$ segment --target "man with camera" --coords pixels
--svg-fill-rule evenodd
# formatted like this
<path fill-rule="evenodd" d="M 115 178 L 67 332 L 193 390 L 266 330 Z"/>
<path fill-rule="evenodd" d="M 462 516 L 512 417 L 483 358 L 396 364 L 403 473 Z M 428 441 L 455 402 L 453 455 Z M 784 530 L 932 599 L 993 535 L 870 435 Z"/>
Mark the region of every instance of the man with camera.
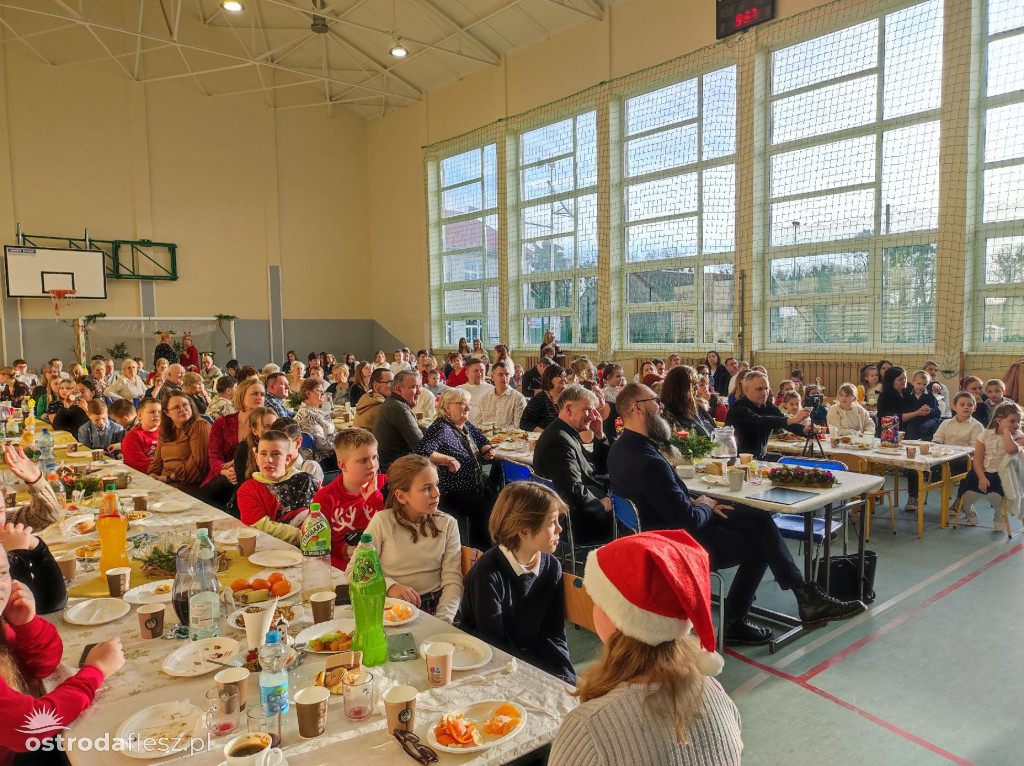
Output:
<path fill-rule="evenodd" d="M 810 433 L 811 426 L 808 421 L 813 408 L 805 406 L 792 416 L 786 416 L 779 408 L 769 401 L 769 382 L 766 374 L 756 371 L 748 374 L 743 381 L 743 394 L 729 408 L 725 423 L 734 428 L 738 452 L 751 454 L 758 460 L 778 461 L 779 453 L 767 453 L 767 442 L 776 429 L 784 429 L 800 436 Z"/>

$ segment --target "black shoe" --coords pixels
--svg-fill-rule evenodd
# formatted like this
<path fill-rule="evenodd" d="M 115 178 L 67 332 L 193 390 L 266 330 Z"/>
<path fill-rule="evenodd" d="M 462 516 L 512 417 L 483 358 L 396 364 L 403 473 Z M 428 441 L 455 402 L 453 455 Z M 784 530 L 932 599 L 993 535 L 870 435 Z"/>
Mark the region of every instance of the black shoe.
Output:
<path fill-rule="evenodd" d="M 773 633 L 769 628 L 757 626 L 750 621 L 745 617 L 724 626 L 724 640 L 727 645 L 763 645 L 769 643 L 773 637 Z"/>
<path fill-rule="evenodd" d="M 841 601 L 828 595 L 817 582 L 808 582 L 794 589 L 798 605 L 801 622 L 806 626 L 823 626 L 828 622 L 849 619 L 865 611 L 867 607 L 860 601 Z"/>

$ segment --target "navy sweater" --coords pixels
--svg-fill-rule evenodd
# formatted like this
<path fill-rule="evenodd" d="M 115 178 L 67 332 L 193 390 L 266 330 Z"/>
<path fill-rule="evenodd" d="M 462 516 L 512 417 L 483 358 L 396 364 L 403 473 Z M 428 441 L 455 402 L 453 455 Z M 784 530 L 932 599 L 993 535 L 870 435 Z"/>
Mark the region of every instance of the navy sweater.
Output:
<path fill-rule="evenodd" d="M 571 683 L 576 684 L 576 674 L 569 657 L 564 624 L 564 603 L 561 566 L 553 555 L 542 552 L 539 575 L 516 572 L 500 548 L 496 546 L 483 553 L 466 576 L 461 605 L 461 629 L 513 655 Z"/>

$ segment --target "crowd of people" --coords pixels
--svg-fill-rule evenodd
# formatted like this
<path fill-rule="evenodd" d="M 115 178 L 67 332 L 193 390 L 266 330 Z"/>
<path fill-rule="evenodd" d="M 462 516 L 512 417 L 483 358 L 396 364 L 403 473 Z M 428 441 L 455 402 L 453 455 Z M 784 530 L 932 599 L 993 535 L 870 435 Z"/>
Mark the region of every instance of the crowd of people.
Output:
<path fill-rule="evenodd" d="M 311 503 L 318 503 L 331 524 L 333 566 L 346 569 L 362 532 L 374 535 L 391 597 L 404 599 L 573 684 L 583 704 L 569 716 L 552 749 L 552 764 L 589 763 L 609 752 L 608 729 L 623 734 L 642 708 L 661 711 L 647 736 L 628 741 L 631 762 L 675 762 L 680 748 L 698 748 L 706 763 L 737 763 L 741 746 L 738 713 L 712 675 L 720 666 L 710 621 L 708 571 L 737 568 L 726 601 L 725 644 L 761 645 L 773 634 L 748 618 L 758 585 L 768 569 L 782 589 L 793 591 L 802 623 L 819 625 L 861 614 L 864 603 L 837 600 L 804 578 L 768 513 L 722 503 L 688 488 L 665 457 L 669 437 L 682 429 L 711 437 L 720 424 L 732 425 L 739 450 L 769 461 L 768 440 L 779 430 L 805 435 L 817 423 L 843 434 L 876 432 L 882 417 L 897 416 L 908 437 L 976 447 L 976 459 L 960 492 L 1000 493 L 1005 461 L 1024 447 L 1020 408 L 1005 397 L 1002 381 L 965 377 L 952 398 L 930 360 L 911 373 L 887 360 L 863 368 L 859 382 L 840 385 L 831 408 L 797 369 L 773 391 L 766 369 L 711 351 L 699 365 L 685 365 L 677 354 L 644 362 L 631 382 L 621 365 L 569 357 L 547 336 L 537 363 L 524 371 L 503 344 L 488 353 L 477 339 L 438 359 L 426 350 L 377 351 L 371 362 L 312 351 L 303 362 L 290 350 L 283 365 L 248 366 L 231 359 L 222 374 L 210 353 L 199 354 L 189 336 L 177 355 L 164 335 L 148 372 L 140 359 L 93 359 L 89 369 L 51 359 L 36 378 L 22 359 L 0 370 L 0 396 L 18 406 L 32 402 L 35 416 L 92 448 L 120 455 L 128 465 L 226 511 L 252 527 L 295 545 Z M 33 658 L 29 644 L 55 635 L 34 614 L 64 607 L 64 584 L 44 543 L 32 533 L 57 520 L 60 506 L 32 461 L 8 448 L 6 462 L 30 489 L 31 505 L 0 520 L 0 611 L 4 617 L 0 694 L 18 709 L 28 682 L 47 673 L 53 657 Z M 597 545 L 586 563 L 585 584 L 595 603 L 595 624 L 606 649 L 600 662 L 578 679 L 566 646 L 560 563 L 554 555 L 570 523 L 576 544 Z M 92 650 L 82 671 L 44 698 L 70 719 L 88 705 L 99 683 L 124 661 L 116 638 Z M 537 431 L 533 470 L 548 483 L 505 482 L 485 428 Z M 613 541 L 612 492 L 634 502 L 643 533 Z M 464 543 L 485 551 L 464 581 L 460 567 Z M 332 416 L 339 408 L 355 417 L 351 427 L 337 428 Z M 913 484 L 907 510 L 918 508 Z M 644 708 L 652 698 L 667 704 Z"/>

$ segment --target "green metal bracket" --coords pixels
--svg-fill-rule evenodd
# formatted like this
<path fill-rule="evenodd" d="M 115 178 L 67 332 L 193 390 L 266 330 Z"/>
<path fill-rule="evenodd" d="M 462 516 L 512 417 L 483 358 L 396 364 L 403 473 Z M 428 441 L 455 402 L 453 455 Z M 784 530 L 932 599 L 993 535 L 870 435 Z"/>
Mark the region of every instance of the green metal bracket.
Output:
<path fill-rule="evenodd" d="M 42 247 L 63 247 L 82 250 L 91 249 L 103 251 L 106 277 L 116 279 L 161 280 L 172 281 L 178 279 L 175 244 L 155 242 L 148 240 L 104 240 L 89 238 L 87 247 L 85 238 L 58 237 L 46 235 L 25 235 L 24 243 L 29 246 Z"/>

